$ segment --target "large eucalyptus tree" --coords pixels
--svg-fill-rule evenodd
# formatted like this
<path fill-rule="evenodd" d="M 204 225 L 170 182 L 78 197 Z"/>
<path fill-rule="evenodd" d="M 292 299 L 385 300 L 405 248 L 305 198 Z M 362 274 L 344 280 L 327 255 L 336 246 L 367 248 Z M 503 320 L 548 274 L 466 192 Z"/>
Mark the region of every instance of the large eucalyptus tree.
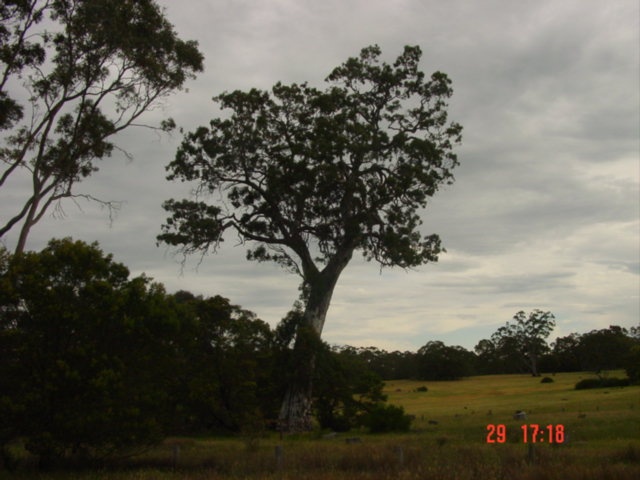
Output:
<path fill-rule="evenodd" d="M 310 427 L 311 374 L 314 366 L 313 339 L 320 337 L 336 283 L 356 250 L 383 266 L 407 268 L 435 261 L 443 250 L 438 235 L 421 235 L 419 212 L 442 185 L 453 182 L 452 170 L 458 163 L 452 147 L 461 141 L 461 126 L 447 120 L 447 100 L 453 93 L 447 75 L 436 71 L 429 79 L 417 68 L 422 53 L 418 46 L 408 46 L 392 65 L 380 61 L 380 47 L 369 46 L 337 68 L 327 77 L 328 87 L 322 91 L 305 83 L 286 85 L 278 83 L 269 91 L 254 90 L 224 93 L 215 98 L 221 108 L 231 111 L 227 118 L 217 118 L 187 135 L 168 169 L 168 179 L 195 182 L 194 199 L 165 201 L 164 208 L 171 214 L 157 239 L 180 249 L 184 254 L 215 252 L 228 229 L 250 244 L 247 256 L 249 260 L 274 261 L 301 277 L 305 310 L 294 348 L 298 353 L 297 372 L 284 399 L 280 417 L 281 428 L 288 431 L 304 430 Z"/>

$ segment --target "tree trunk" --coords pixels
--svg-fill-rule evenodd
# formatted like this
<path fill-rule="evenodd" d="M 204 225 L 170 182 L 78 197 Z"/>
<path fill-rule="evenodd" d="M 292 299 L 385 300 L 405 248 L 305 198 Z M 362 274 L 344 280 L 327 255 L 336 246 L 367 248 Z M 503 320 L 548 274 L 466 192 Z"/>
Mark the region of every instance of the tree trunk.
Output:
<path fill-rule="evenodd" d="M 537 357 L 535 354 L 531 354 L 530 357 L 530 365 L 532 373 L 532 376 L 536 377 L 540 376 L 537 366 Z"/>
<path fill-rule="evenodd" d="M 282 432 L 290 433 L 299 432 L 304 432 L 312 430 L 311 399 L 311 395 L 312 383 L 310 378 L 306 385 L 302 382 L 293 382 L 288 388 L 284 397 L 278 421 L 278 429 Z M 314 357 L 311 361 L 312 365 L 315 361 Z"/>
<path fill-rule="evenodd" d="M 34 220 L 41 198 L 40 189 L 37 185 L 34 179 L 34 190 L 39 190 L 33 195 L 34 200 L 30 206 L 22 226 L 14 253 L 16 256 L 24 253 L 26 246 L 27 239 L 31 229 L 34 224 Z"/>
<path fill-rule="evenodd" d="M 26 247 L 27 238 L 31 229 L 32 225 L 30 221 L 30 216 L 25 222 L 22 227 L 20 231 L 19 238 L 13 255 L 19 255 L 23 253 Z"/>
<path fill-rule="evenodd" d="M 294 347 L 292 364 L 293 372 L 292 378 L 284 397 L 279 416 L 278 425 L 280 431 L 291 433 L 308 431 L 312 429 L 311 413 L 312 397 L 312 381 L 315 368 L 316 353 L 320 343 L 320 338 L 334 289 L 340 274 L 351 258 L 352 249 L 336 255 L 323 271 L 318 273 L 314 279 L 307 279 L 310 288 L 304 314 L 304 324 L 298 328 Z"/>

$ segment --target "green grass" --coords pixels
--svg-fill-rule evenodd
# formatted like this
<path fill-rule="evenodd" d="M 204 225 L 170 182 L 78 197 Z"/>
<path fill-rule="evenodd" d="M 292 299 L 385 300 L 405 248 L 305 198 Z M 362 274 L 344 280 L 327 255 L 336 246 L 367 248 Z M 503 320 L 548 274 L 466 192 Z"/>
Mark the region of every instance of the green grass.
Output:
<path fill-rule="evenodd" d="M 618 479 L 623 480 L 640 478 L 640 387 L 631 387 L 577 391 L 573 389 L 576 382 L 591 375 L 583 373 L 556 374 L 553 383 L 541 384 L 539 378 L 521 375 L 481 376 L 454 382 L 427 382 L 395 381 L 386 383 L 390 403 L 402 405 L 408 413 L 417 416 L 411 432 L 402 434 L 370 435 L 356 431 L 326 439 L 319 433 L 281 438 L 273 433 L 260 438 L 174 438 L 142 455 L 114 464 L 103 470 L 38 473 L 25 464 L 12 474 L 0 471 L 0 479 L 33 480 L 120 480 L 311 479 L 478 479 L 487 480 L 507 478 L 519 480 L 540 479 Z M 524 423 L 564 425 L 569 441 L 562 445 L 537 444 L 532 448 L 522 442 L 520 426 Z M 487 424 L 504 424 L 507 428 L 507 443 L 486 444 Z M 525 421 L 513 420 L 515 410 L 525 410 L 529 416 Z M 276 445 L 281 445 L 284 453 L 279 467 L 274 453 Z M 361 437 L 363 443 L 345 444 L 345 437 Z M 181 447 L 175 465 L 173 456 L 176 445 Z M 429 392 L 415 392 L 420 385 L 427 385 Z"/>
<path fill-rule="evenodd" d="M 590 377 L 585 373 L 564 373 L 555 375 L 553 383 L 540 383 L 540 378 L 523 375 L 501 375 L 472 377 L 455 382 L 426 382 L 396 381 L 388 382 L 385 389 L 391 403 L 403 405 L 408 413 L 417 416 L 413 428 L 427 432 L 439 431 L 472 442 L 479 437 L 485 440 L 487 424 L 504 424 L 508 427 L 508 438 L 513 438 L 512 434 L 518 434 L 522 423 L 564 425 L 571 441 L 607 442 L 638 439 L 640 430 L 640 389 L 633 387 L 584 390 L 574 390 L 574 386 L 580 379 Z M 513 420 L 513 415 L 518 409 L 527 412 L 527 421 Z M 415 392 L 420 385 L 427 385 L 429 392 Z M 438 426 L 429 424 L 429 420 L 439 421 Z"/>

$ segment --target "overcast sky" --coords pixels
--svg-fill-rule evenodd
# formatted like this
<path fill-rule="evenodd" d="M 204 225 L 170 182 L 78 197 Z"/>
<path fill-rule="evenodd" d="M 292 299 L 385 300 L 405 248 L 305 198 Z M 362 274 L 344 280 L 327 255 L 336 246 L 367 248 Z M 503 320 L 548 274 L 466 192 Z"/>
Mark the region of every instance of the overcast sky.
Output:
<path fill-rule="evenodd" d="M 454 83 L 449 117 L 464 127 L 455 184 L 440 191 L 422 216 L 424 234 L 439 233 L 447 251 L 438 262 L 411 271 L 383 270 L 356 254 L 337 284 L 323 336 L 330 343 L 414 350 L 433 339 L 471 349 L 520 311 L 551 310 L 558 321 L 553 337 L 616 325 L 628 327 L 639 324 L 640 258 L 640 16 L 638 0 L 437 1 L 433 0 L 161 0 L 180 37 L 197 40 L 205 56 L 205 72 L 144 119 L 155 124 L 168 115 L 188 131 L 221 114 L 210 98 L 224 91 L 304 81 L 320 87 L 332 69 L 370 44 L 379 44 L 385 60 L 392 62 L 407 44 L 420 46 L 423 52 L 421 67 L 428 75 L 437 70 L 447 73 Z M 120 135 L 116 142 L 135 157 L 131 163 L 118 154 L 100 164 L 102 169 L 76 191 L 126 203 L 111 226 L 106 212 L 91 204 L 65 204 L 65 219 L 46 218 L 33 229 L 27 248 L 39 251 L 52 236 L 99 242 L 103 250 L 128 266 L 134 276 L 143 273 L 164 284 L 169 292 L 184 289 L 207 296 L 221 294 L 275 326 L 297 298 L 298 278 L 272 265 L 246 262 L 244 249 L 226 241 L 218 254 L 189 260 L 183 270 L 171 251 L 154 244 L 166 215 L 160 206 L 165 199 L 187 197 L 188 186 L 166 182 L 164 167 L 172 159 L 181 137 L 177 132 L 168 138 L 140 128 Z M 27 196 L 15 187 L 0 205 L 2 224 Z M 16 232 L 6 238 L 7 248 L 15 244 Z"/>

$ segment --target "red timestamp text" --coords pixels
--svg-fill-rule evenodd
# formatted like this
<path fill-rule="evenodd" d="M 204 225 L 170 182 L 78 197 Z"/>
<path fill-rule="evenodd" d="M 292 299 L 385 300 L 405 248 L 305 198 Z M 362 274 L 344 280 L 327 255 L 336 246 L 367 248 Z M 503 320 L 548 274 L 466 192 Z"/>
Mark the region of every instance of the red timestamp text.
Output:
<path fill-rule="evenodd" d="M 523 443 L 541 443 L 560 444 L 565 442 L 565 429 L 563 424 L 550 424 L 545 426 L 536 424 L 525 424 L 520 427 L 520 433 Z M 507 427 L 503 424 L 488 424 L 486 430 L 487 430 L 486 443 L 505 443 L 507 440 Z"/>

